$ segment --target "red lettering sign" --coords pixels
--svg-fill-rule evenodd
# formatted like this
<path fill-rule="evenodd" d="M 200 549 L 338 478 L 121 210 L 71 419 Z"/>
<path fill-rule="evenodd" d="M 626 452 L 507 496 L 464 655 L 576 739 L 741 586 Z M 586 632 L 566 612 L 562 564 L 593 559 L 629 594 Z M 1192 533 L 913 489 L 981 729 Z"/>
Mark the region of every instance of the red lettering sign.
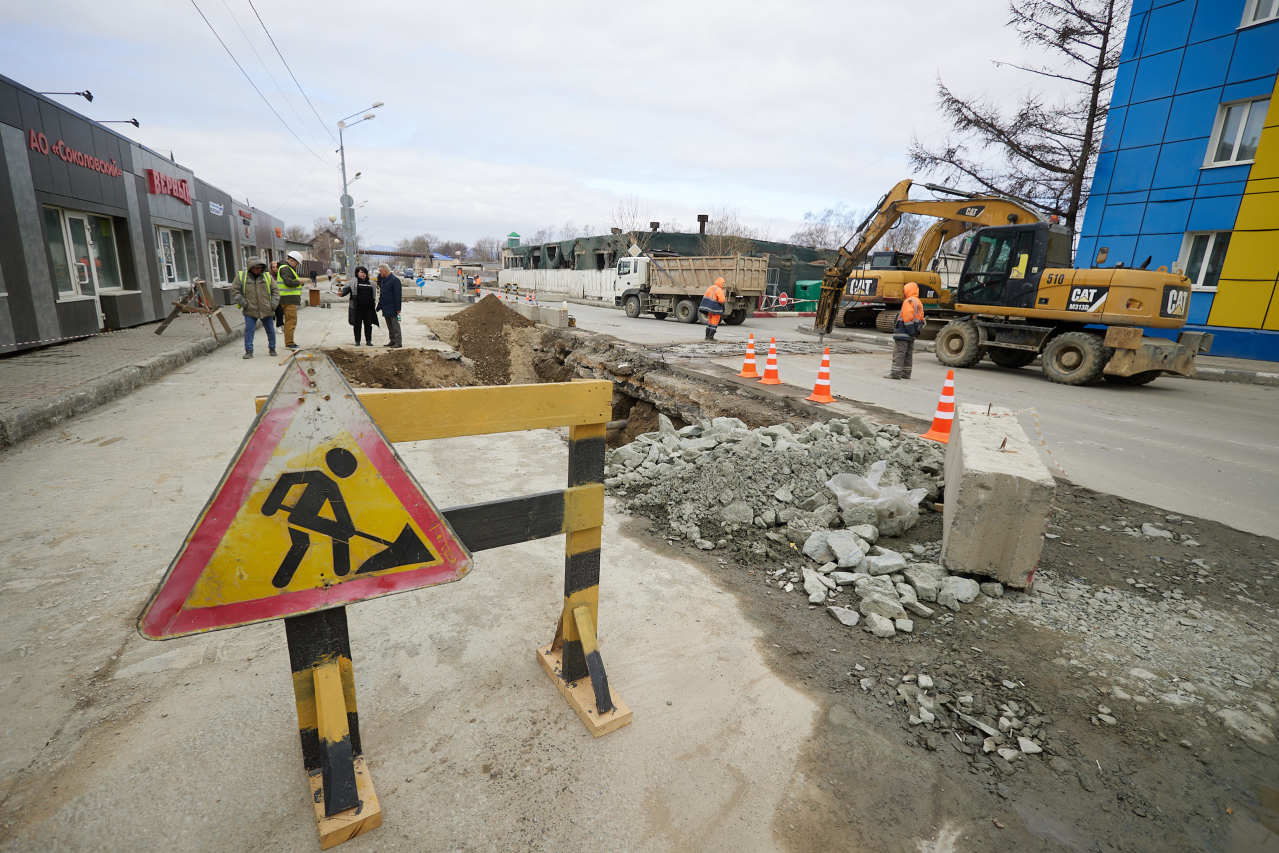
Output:
<path fill-rule="evenodd" d="M 124 173 L 114 159 L 107 161 L 70 147 L 61 139 L 51 144 L 44 133 L 29 129 L 29 149 L 47 156 L 56 156 L 66 162 L 113 177 L 119 177 Z"/>
<path fill-rule="evenodd" d="M 189 182 L 184 179 L 178 179 L 148 168 L 147 172 L 149 193 L 154 194 L 163 194 L 172 196 L 188 205 L 192 204 L 191 200 Z"/>
<path fill-rule="evenodd" d="M 252 220 L 252 213 L 239 208 L 238 212 L 241 217 L 247 220 Z"/>

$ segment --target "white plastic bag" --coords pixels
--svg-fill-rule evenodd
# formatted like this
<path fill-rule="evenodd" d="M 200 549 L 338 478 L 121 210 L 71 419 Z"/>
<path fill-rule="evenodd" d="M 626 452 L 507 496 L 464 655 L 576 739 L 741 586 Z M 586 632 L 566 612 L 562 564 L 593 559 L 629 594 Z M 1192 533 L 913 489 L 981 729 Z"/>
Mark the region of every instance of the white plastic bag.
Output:
<path fill-rule="evenodd" d="M 911 489 L 899 484 L 881 486 L 880 482 L 886 470 L 887 461 L 881 460 L 872 464 L 864 477 L 849 473 L 838 474 L 827 481 L 826 486 L 836 495 L 841 511 L 847 511 L 859 506 L 868 506 L 876 512 L 880 534 L 888 536 L 897 536 L 914 526 L 919 520 L 919 503 L 928 491 L 923 488 Z"/>

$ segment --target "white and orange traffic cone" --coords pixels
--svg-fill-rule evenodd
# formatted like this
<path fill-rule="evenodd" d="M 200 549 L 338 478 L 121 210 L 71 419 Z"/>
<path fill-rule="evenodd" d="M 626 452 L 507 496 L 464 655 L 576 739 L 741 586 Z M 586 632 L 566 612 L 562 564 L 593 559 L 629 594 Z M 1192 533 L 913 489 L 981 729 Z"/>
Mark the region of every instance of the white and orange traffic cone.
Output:
<path fill-rule="evenodd" d="M 757 368 L 753 333 L 749 333 L 747 347 L 742 369 L 737 375 L 743 378 L 760 378 Z"/>
<path fill-rule="evenodd" d="M 954 370 L 948 370 L 930 429 L 920 437 L 947 444 L 953 423 L 955 410 L 954 385 Z"/>
<path fill-rule="evenodd" d="M 772 385 L 778 385 L 782 384 L 779 373 L 776 350 L 775 337 L 770 337 L 769 350 L 767 356 L 764 376 L 759 380 L 761 384 Z"/>
<path fill-rule="evenodd" d="M 806 400 L 823 404 L 835 402 L 835 398 L 830 394 L 830 354 L 829 347 L 825 347 L 812 394 L 805 398 Z"/>

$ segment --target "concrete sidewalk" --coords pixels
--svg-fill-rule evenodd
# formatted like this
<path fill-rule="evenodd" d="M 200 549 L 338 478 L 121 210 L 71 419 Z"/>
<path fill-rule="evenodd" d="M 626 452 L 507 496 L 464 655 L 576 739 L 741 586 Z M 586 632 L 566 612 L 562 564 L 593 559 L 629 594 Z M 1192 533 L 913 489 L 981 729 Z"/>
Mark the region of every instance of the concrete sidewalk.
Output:
<path fill-rule="evenodd" d="M 160 335 L 155 334 L 158 322 L 118 331 L 104 332 L 84 339 L 19 353 L 0 360 L 0 448 L 12 446 L 38 431 L 107 403 L 229 342 L 243 340 L 243 317 L 232 307 L 222 312 L 233 327 L 229 336 L 219 328 L 220 341 L 214 339 L 206 319 L 193 315 L 181 315 Z"/>

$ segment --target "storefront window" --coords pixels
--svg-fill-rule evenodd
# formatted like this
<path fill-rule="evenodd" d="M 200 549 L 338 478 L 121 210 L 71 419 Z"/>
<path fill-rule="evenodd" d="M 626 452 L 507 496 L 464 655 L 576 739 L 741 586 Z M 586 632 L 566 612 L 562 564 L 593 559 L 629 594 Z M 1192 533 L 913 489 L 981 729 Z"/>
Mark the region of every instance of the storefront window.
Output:
<path fill-rule="evenodd" d="M 74 282 L 68 258 L 61 214 L 57 208 L 45 207 L 43 211 L 44 217 L 46 244 L 50 258 L 51 270 L 59 295 L 73 296 L 79 294 Z"/>
<path fill-rule="evenodd" d="M 169 228 L 157 227 L 157 254 L 162 286 L 179 286 L 188 283 L 191 279 L 189 271 L 192 258 L 190 233 Z"/>
<path fill-rule="evenodd" d="M 89 216 L 93 235 L 94 260 L 97 276 L 99 290 L 123 289 L 113 223 L 110 218 L 98 216 Z"/>

